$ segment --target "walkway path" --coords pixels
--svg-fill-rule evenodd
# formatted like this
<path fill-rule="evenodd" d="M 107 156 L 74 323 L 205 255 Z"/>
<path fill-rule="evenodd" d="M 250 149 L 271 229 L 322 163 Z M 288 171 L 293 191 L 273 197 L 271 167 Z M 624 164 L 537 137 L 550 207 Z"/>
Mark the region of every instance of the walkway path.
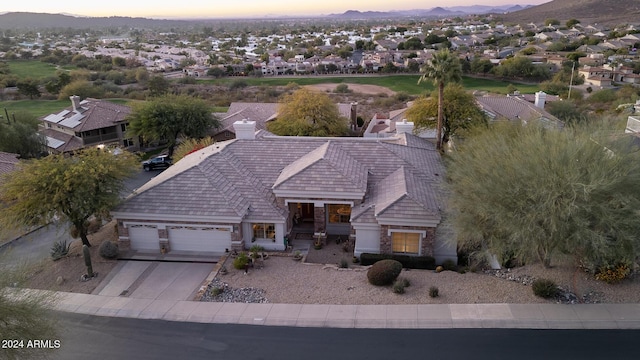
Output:
<path fill-rule="evenodd" d="M 59 297 L 55 309 L 63 311 L 94 315 L 208 323 L 242 324 L 284 326 L 352 328 L 525 328 L 548 329 L 640 329 L 640 304 L 595 304 L 573 305 L 547 304 L 452 304 L 396 305 L 357 305 L 220 303 L 98 295 L 71 293 L 58 293 Z"/>

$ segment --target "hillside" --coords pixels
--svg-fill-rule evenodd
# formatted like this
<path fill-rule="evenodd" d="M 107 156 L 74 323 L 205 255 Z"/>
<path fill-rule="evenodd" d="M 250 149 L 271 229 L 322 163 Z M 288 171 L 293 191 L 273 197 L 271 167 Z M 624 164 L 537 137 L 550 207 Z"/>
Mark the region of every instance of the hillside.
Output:
<path fill-rule="evenodd" d="M 519 11 L 500 16 L 505 22 L 524 23 L 543 23 L 545 19 L 551 18 L 560 20 L 562 22 L 574 18 L 579 20 L 584 24 L 592 24 L 594 23 L 616 25 L 626 23 L 636 23 L 640 22 L 640 1 L 634 0 L 553 0 L 553 1 Z"/>
<path fill-rule="evenodd" d="M 17 12 L 0 14 L 0 29 L 57 28 L 91 28 L 124 27 L 155 28 L 173 26 L 178 27 L 190 25 L 188 21 L 176 20 L 159 20 L 143 18 L 123 17 L 80 17 L 58 14 L 39 13 Z"/>

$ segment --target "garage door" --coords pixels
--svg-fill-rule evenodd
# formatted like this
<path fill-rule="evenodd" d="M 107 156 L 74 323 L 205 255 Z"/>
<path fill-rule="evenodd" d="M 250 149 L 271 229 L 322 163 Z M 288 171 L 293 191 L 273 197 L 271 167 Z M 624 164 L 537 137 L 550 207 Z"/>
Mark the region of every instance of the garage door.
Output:
<path fill-rule="evenodd" d="M 231 249 L 231 234 L 228 228 L 206 227 L 169 227 L 169 238 L 170 246 L 172 251 L 188 251 L 224 253 L 226 249 Z"/>
<path fill-rule="evenodd" d="M 146 225 L 129 225 L 128 227 L 129 231 L 130 247 L 133 250 L 144 251 L 148 251 L 159 252 L 159 245 L 158 230 L 156 226 Z"/>

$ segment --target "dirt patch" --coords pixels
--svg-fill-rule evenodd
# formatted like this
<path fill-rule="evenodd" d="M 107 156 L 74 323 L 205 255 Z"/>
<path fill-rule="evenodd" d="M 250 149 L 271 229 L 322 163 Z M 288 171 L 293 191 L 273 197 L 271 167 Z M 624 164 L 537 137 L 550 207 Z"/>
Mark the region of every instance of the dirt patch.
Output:
<path fill-rule="evenodd" d="M 110 222 L 102 227 L 99 231 L 93 234 L 89 235 L 89 240 L 92 245 L 90 249 L 93 271 L 98 273 L 98 277 L 85 281 L 80 281 L 81 276 L 87 272 L 82 253 L 82 245 L 79 239 L 73 241 L 70 248 L 69 255 L 59 260 L 54 261 L 50 258 L 42 260 L 31 268 L 32 274 L 27 282 L 25 286 L 29 288 L 42 289 L 46 289 L 58 291 L 78 293 L 91 293 L 117 264 L 117 260 L 107 260 L 102 258 L 99 254 L 99 250 L 100 244 L 104 241 L 115 241 L 117 238 L 114 222 Z M 62 283 L 58 282 L 61 277 Z"/>
<path fill-rule="evenodd" d="M 355 93 L 365 94 L 369 95 L 384 94 L 388 96 L 391 96 L 395 94 L 395 92 L 386 87 L 375 85 L 363 84 L 345 83 L 341 83 L 348 86 L 348 89 Z M 303 87 L 318 91 L 329 92 L 334 92 L 338 84 L 330 83 L 324 83 L 326 84 L 307 85 Z"/>

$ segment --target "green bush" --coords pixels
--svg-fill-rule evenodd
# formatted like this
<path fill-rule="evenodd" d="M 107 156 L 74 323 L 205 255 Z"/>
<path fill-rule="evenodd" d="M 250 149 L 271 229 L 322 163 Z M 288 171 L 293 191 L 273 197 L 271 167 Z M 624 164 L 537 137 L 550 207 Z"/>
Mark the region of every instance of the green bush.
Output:
<path fill-rule="evenodd" d="M 430 256 L 415 256 L 392 254 L 381 254 L 363 253 L 360 257 L 361 264 L 365 266 L 374 264 L 380 260 L 389 259 L 395 260 L 400 262 L 404 268 L 418 269 L 422 269 L 435 270 L 435 259 Z"/>
<path fill-rule="evenodd" d="M 67 255 L 70 249 L 70 244 L 67 244 L 66 240 L 64 241 L 58 241 L 54 243 L 51 249 L 50 254 L 52 258 L 54 261 L 58 260 Z"/>
<path fill-rule="evenodd" d="M 455 261 L 454 261 L 450 259 L 446 259 L 442 264 L 443 269 L 449 271 L 457 271 L 457 265 L 456 265 Z"/>
<path fill-rule="evenodd" d="M 117 258 L 118 254 L 118 246 L 116 243 L 106 240 L 108 241 L 103 241 L 101 245 L 100 244 L 99 252 L 100 256 L 106 259 L 113 259 Z"/>
<path fill-rule="evenodd" d="M 339 265 L 338 263 L 339 268 L 349 268 L 349 264 L 348 260 L 343 258 L 342 260 L 341 258 Z"/>
<path fill-rule="evenodd" d="M 429 289 L 429 295 L 431 298 L 435 298 L 439 296 L 439 291 L 438 287 L 434 286 L 431 286 Z"/>
<path fill-rule="evenodd" d="M 386 260 L 381 260 L 372 265 L 367 274 L 368 281 L 373 285 L 379 286 L 383 286 L 392 284 L 402 271 L 402 265 L 399 261 L 388 259 L 384 259 Z"/>
<path fill-rule="evenodd" d="M 405 287 L 409 287 L 411 284 L 409 279 L 404 277 L 399 277 L 397 281 L 401 281 L 404 286 Z"/>
<path fill-rule="evenodd" d="M 233 264 L 234 268 L 237 269 L 241 270 L 245 268 L 248 264 L 249 262 L 249 258 L 245 252 L 242 252 L 234 259 Z"/>
<path fill-rule="evenodd" d="M 394 282 L 393 287 L 392 289 L 394 293 L 399 294 L 404 294 L 405 292 L 405 287 L 404 282 L 400 279 L 399 279 Z"/>
<path fill-rule="evenodd" d="M 557 296 L 559 292 L 559 290 L 555 282 L 549 279 L 542 278 L 540 279 L 536 279 L 532 284 L 532 289 L 535 295 L 546 299 L 553 298 Z"/>

